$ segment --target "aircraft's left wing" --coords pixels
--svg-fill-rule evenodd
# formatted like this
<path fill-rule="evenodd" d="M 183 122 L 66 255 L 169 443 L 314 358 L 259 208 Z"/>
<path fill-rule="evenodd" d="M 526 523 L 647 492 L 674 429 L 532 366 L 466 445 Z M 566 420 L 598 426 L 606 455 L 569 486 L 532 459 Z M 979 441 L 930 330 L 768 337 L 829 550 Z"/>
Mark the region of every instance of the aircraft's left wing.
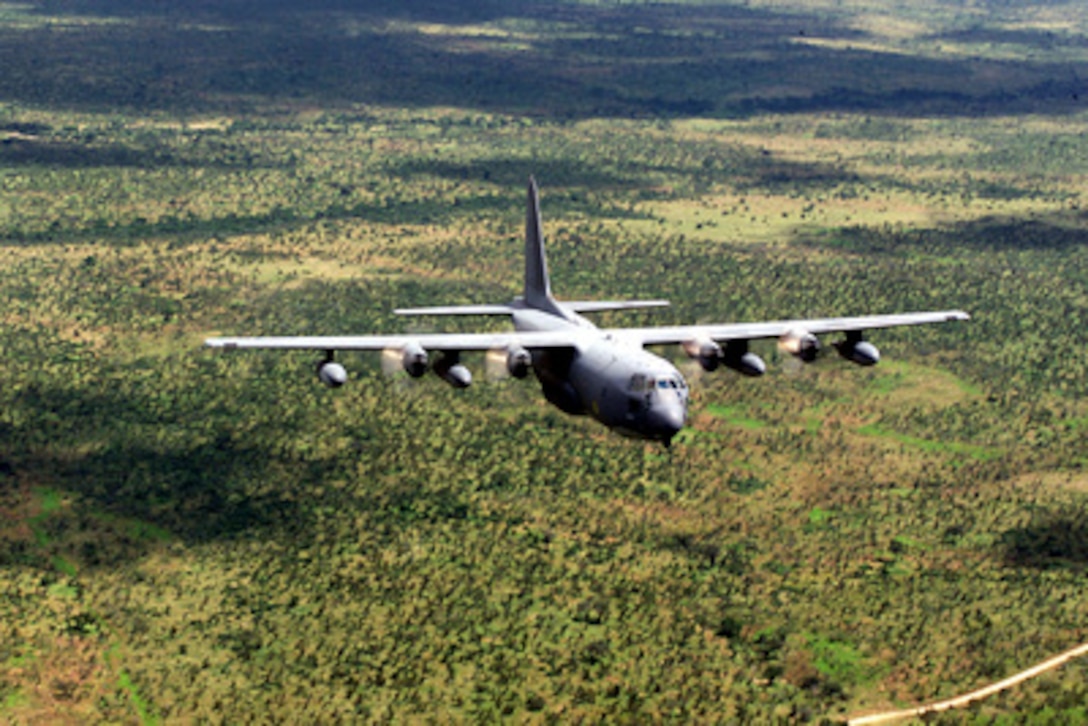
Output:
<path fill-rule="evenodd" d="M 952 311 L 925 312 L 836 318 L 804 319 L 762 322 L 673 326 L 639 328 L 618 328 L 605 331 L 615 337 L 644 345 L 679 344 L 706 337 L 718 343 L 724 342 L 771 338 L 777 338 L 796 333 L 822 334 L 836 332 L 859 332 L 876 329 L 969 320 L 969 316 L 966 312 L 956 310 Z"/>
<path fill-rule="evenodd" d="M 259 349 L 345 351 L 375 351 L 400 348 L 413 344 L 421 346 L 424 350 L 466 352 L 518 347 L 531 348 L 576 348 L 577 342 L 570 333 L 546 332 L 511 332 L 489 333 L 439 333 L 342 336 L 210 337 L 204 343 L 209 347 L 227 349 Z"/>

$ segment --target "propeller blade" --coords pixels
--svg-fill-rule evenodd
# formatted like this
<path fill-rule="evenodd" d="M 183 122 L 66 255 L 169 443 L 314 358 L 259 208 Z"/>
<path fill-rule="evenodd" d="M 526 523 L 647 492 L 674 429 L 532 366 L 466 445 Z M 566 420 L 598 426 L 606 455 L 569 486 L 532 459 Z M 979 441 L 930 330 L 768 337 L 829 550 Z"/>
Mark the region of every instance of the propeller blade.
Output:
<path fill-rule="evenodd" d="M 381 369 L 383 374 L 391 377 L 404 372 L 400 352 L 396 350 L 386 349 L 381 352 Z"/>
<path fill-rule="evenodd" d="M 492 349 L 487 351 L 484 357 L 484 363 L 485 375 L 488 380 L 496 382 L 504 380 L 510 377 L 510 373 L 507 364 L 507 351 L 503 349 Z"/>

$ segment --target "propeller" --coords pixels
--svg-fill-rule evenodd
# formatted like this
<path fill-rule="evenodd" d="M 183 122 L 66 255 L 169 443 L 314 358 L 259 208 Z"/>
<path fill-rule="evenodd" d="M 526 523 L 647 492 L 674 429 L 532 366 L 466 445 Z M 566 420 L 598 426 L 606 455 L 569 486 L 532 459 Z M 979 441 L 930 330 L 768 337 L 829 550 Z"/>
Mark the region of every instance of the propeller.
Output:
<path fill-rule="evenodd" d="M 499 348 L 488 350 L 485 354 L 484 359 L 485 371 L 488 378 L 494 381 L 500 381 L 510 377 L 521 379 L 526 378 L 532 369 L 532 356 L 529 351 L 518 346 L 514 346 L 507 348 Z"/>
<path fill-rule="evenodd" d="M 420 379 L 412 376 L 404 368 L 404 351 L 399 349 L 386 349 L 381 352 L 380 362 L 382 374 L 388 378 L 391 384 L 390 389 L 400 396 L 410 393 L 414 396 L 422 389 L 417 383 Z"/>
<path fill-rule="evenodd" d="M 395 349 L 384 349 L 381 353 L 380 363 L 383 375 L 390 377 L 395 377 L 399 374 L 404 374 L 403 378 L 410 378 L 403 370 L 401 351 Z"/>
<path fill-rule="evenodd" d="M 779 369 L 784 375 L 792 377 L 800 377 L 811 371 L 831 354 L 836 352 L 835 347 L 821 341 L 819 347 L 808 361 L 779 349 L 777 353 L 779 359 Z"/>
<path fill-rule="evenodd" d="M 382 350 L 380 360 L 381 370 L 384 376 L 393 379 L 397 390 L 403 391 L 413 387 L 416 381 L 416 377 L 408 374 L 404 367 L 404 353 L 402 349 L 391 348 Z M 408 325 L 404 326 L 406 333 L 424 333 L 429 331 L 418 319 L 412 318 Z M 421 353 L 427 353 L 431 357 L 429 353 L 420 349 Z"/>
<path fill-rule="evenodd" d="M 511 377 L 507 364 L 507 351 L 503 349 L 490 349 L 485 353 L 484 360 L 484 367 L 486 379 L 492 382 L 499 382 L 507 379 Z"/>

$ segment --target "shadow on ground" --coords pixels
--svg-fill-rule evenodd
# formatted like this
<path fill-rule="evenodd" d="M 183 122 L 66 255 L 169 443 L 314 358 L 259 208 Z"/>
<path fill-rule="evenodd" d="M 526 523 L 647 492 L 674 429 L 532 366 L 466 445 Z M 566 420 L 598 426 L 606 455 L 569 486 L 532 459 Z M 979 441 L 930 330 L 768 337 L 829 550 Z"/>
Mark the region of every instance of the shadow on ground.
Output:
<path fill-rule="evenodd" d="M 1002 534 L 1000 541 L 1006 565 L 1046 569 L 1072 567 L 1081 568 L 1088 566 L 1088 515 L 1083 508 L 1078 511 L 1059 510 L 1046 513 L 1037 517 L 1028 525 L 1008 530 Z"/>
<path fill-rule="evenodd" d="M 804 246 L 822 247 L 868 255 L 891 255 L 908 257 L 915 255 L 946 255 L 969 250 L 983 252 L 1051 251 L 1060 252 L 1081 249 L 1088 245 L 1087 213 L 1081 212 L 1057 212 L 1029 219 L 1011 216 L 993 216 L 929 228 L 902 231 L 860 226 L 838 229 L 833 235 L 800 238 L 797 243 Z"/>
<path fill-rule="evenodd" d="M 375 104 L 403 107 L 456 107 L 551 118 L 717 116 L 830 111 L 965 116 L 1026 113 L 1067 113 L 1082 110 L 1080 80 L 1088 74 L 1064 57 L 1046 62 L 1046 37 L 1017 37 L 1041 52 L 1029 61 L 865 50 L 866 36 L 841 19 L 796 12 L 778 13 L 729 5 L 625 4 L 621 6 L 484 0 L 456 4 L 417 0 L 397 3 L 295 2 L 71 2 L 30 3 L 31 11 L 0 27 L 0 97 L 50 107 L 245 113 L 271 106 Z M 967 38 L 985 44 L 991 31 L 982 26 Z"/>

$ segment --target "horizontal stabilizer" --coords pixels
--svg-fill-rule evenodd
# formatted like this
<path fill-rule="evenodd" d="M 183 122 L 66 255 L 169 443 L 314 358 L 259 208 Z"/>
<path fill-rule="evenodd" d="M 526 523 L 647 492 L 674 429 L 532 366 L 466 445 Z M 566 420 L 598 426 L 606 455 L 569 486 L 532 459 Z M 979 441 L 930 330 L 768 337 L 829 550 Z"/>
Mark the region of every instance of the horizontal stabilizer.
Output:
<path fill-rule="evenodd" d="M 440 316 L 467 315 L 510 315 L 517 309 L 512 306 L 503 304 L 483 304 L 481 305 L 446 306 L 395 309 L 394 313 L 398 315 L 413 316 L 431 315 Z"/>
<path fill-rule="evenodd" d="M 407 308 L 394 309 L 396 315 L 412 316 L 499 315 L 509 315 L 526 307 L 521 297 L 517 299 L 511 304 L 488 304 Z M 579 313 L 668 307 L 670 303 L 666 300 L 631 300 L 627 301 L 564 301 L 557 303 L 564 309 Z"/>
<path fill-rule="evenodd" d="M 670 303 L 666 300 L 631 300 L 629 301 L 560 301 L 560 305 L 569 310 L 580 313 L 585 312 L 594 312 L 669 307 Z"/>

